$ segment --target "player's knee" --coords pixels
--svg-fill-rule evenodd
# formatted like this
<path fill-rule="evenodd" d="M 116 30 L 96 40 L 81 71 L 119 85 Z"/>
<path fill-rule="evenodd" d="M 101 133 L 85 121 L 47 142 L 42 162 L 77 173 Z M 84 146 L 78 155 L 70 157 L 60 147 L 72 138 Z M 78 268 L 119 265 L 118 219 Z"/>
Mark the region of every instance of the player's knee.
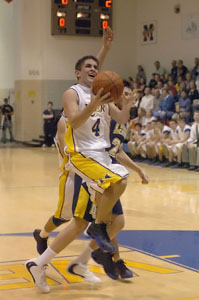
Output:
<path fill-rule="evenodd" d="M 62 219 L 56 218 L 54 215 L 52 218 L 53 223 L 57 226 L 57 227 L 61 225 L 66 222 L 68 221 Z"/>
<path fill-rule="evenodd" d="M 112 217 L 111 229 L 109 233 L 109 234 L 111 237 L 112 238 L 116 236 L 124 227 L 125 225 L 125 221 L 124 216 L 123 214 L 117 215 L 113 214 Z"/>
<path fill-rule="evenodd" d="M 117 232 L 121 231 L 124 227 L 125 226 L 125 222 L 124 215 L 122 214 L 118 215 L 117 216 L 115 219 L 114 226 L 118 227 L 117 228 Z"/>
<path fill-rule="evenodd" d="M 117 182 L 117 186 L 120 190 L 122 193 L 123 193 L 126 188 L 127 184 L 127 180 L 128 179 L 124 178 L 123 179 Z"/>

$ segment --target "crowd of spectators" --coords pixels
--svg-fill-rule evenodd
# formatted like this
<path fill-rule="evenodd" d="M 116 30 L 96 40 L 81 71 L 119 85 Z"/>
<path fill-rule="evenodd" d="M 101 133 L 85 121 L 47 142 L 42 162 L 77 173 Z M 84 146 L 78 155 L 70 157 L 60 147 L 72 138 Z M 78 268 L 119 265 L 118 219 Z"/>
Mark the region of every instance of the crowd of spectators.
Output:
<path fill-rule="evenodd" d="M 199 58 L 195 58 L 193 68 L 190 70 L 185 66 L 183 60 L 172 60 L 171 68 L 168 73 L 158 60 L 154 64 L 154 70 L 148 82 L 143 68 L 140 64 L 137 68 L 137 73 L 134 80 L 131 76 L 126 83 L 133 90 L 137 91 L 137 99 L 132 108 L 130 114 L 130 120 L 128 126 L 128 147 L 134 159 L 144 161 L 151 164 L 160 165 L 164 167 L 181 168 L 187 168 L 190 170 L 199 171 Z"/>

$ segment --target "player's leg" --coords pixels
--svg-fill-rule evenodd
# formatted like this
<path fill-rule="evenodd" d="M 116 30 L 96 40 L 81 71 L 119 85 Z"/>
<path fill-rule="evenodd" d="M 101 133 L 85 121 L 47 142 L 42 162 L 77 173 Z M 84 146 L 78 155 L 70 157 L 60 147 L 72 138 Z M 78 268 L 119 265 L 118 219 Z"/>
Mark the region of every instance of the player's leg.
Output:
<path fill-rule="evenodd" d="M 45 266 L 61 251 L 81 234 L 87 227 L 92 218 L 87 221 L 86 216 L 91 207 L 89 200 L 89 195 L 87 190 L 85 190 L 82 184 L 82 179 L 76 175 L 75 182 L 75 193 L 73 199 L 73 214 L 74 216 L 69 224 L 62 230 L 58 234 L 55 238 L 50 246 L 40 256 L 35 259 L 32 259 L 26 262 L 26 267 L 30 274 L 31 274 L 36 285 L 42 292 L 47 293 L 51 290 L 50 289 L 46 282 L 45 277 Z M 100 279 L 90 272 L 85 265 L 79 265 L 73 268 L 73 274 L 78 275 L 90 282 L 96 283 L 100 282 Z"/>
<path fill-rule="evenodd" d="M 14 140 L 12 129 L 12 123 L 10 120 L 8 123 L 8 127 L 10 139 L 10 142 L 13 142 Z"/>
<path fill-rule="evenodd" d="M 37 250 L 39 254 L 42 254 L 47 248 L 48 238 L 50 233 L 66 222 L 68 221 L 57 218 L 54 215 L 50 217 L 46 224 L 45 224 L 43 229 L 35 229 L 33 233 L 34 238 L 37 244 Z"/>
<path fill-rule="evenodd" d="M 95 222 L 92 222 L 87 231 L 92 237 L 94 237 L 99 247 L 106 251 L 113 252 L 115 251 L 114 247 L 111 242 L 106 230 L 106 225 L 110 222 L 110 218 L 113 207 L 117 201 L 123 193 L 125 189 L 127 184 L 127 179 L 123 179 L 113 184 L 108 188 L 105 190 L 100 199 L 97 212 L 97 216 Z"/>
<path fill-rule="evenodd" d="M 87 182 L 90 187 L 99 191 L 102 193 L 98 207 L 96 221 L 92 223 L 89 227 L 87 232 L 93 237 L 95 238 L 99 246 L 106 251 L 114 252 L 114 248 L 107 233 L 106 228 L 106 224 L 109 223 L 113 207 L 121 195 L 124 191 L 126 187 L 126 178 L 128 175 L 128 171 L 122 166 L 118 164 L 113 164 L 107 152 L 89 153 L 90 156 L 88 157 L 79 153 L 72 155 L 70 159 L 70 167 Z"/>
<path fill-rule="evenodd" d="M 116 237 L 118 233 L 122 230 L 125 224 L 124 216 L 122 206 L 120 200 L 118 200 L 114 207 L 112 211 L 112 219 L 111 223 L 107 228 L 108 233 L 111 239 L 113 244 L 115 247 L 115 252 L 112 254 L 104 252 L 102 249 L 97 248 L 96 250 L 97 246 L 94 240 L 90 242 L 90 247 L 95 250 L 93 251 L 91 255 L 94 260 L 98 263 L 102 265 L 106 274 L 113 279 L 118 279 L 118 277 L 123 278 L 129 278 L 133 277 L 133 274 L 131 270 L 126 267 L 124 262 L 120 257 L 120 256 L 117 239 Z M 115 275 L 116 273 L 117 277 Z"/>
<path fill-rule="evenodd" d="M 125 278 L 129 278 L 133 277 L 132 271 L 126 267 L 124 261 L 120 257 L 118 246 L 117 239 L 115 238 L 118 232 L 122 230 L 124 226 L 124 217 L 122 207 L 120 201 L 117 202 L 113 209 L 112 219 L 111 222 L 107 228 L 108 233 L 111 238 L 113 243 L 115 247 L 115 251 L 113 254 L 106 252 L 99 248 L 95 240 L 94 239 L 90 241 L 89 245 L 87 245 L 83 252 L 70 264 L 72 265 L 81 263 L 85 265 L 88 264 L 91 255 L 94 261 L 103 266 L 105 272 L 110 278 L 118 280 L 119 276 L 124 279 Z M 70 271 L 69 267 L 68 269 L 69 273 Z"/>
<path fill-rule="evenodd" d="M 61 231 L 59 233 L 55 238 L 52 243 L 43 253 L 43 254 L 38 257 L 37 258 L 28 260 L 25 265 L 32 277 L 34 282 L 41 292 L 47 293 L 51 290 L 50 289 L 46 282 L 45 273 L 46 267 L 55 256 L 68 245 L 74 240 L 84 231 L 88 224 L 89 223 L 81 219 L 75 218 L 73 218 L 69 224 Z"/>
<path fill-rule="evenodd" d="M 35 229 L 33 233 L 33 235 L 36 241 L 37 245 L 37 250 L 39 254 L 42 254 L 47 248 L 47 243 L 49 234 L 62 224 L 68 221 L 72 218 L 72 200 L 74 193 L 74 174 L 70 172 L 66 171 L 61 174 L 61 175 L 59 179 L 59 199 L 56 211 L 54 215 L 50 217 L 44 226 L 43 229 Z"/>

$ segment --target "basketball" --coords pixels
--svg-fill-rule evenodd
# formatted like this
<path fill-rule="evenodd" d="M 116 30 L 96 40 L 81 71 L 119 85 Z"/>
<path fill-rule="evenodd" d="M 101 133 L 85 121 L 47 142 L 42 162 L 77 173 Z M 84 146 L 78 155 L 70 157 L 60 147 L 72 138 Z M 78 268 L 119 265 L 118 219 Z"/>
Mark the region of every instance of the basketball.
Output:
<path fill-rule="evenodd" d="M 118 73 L 111 71 L 106 71 L 99 73 L 94 79 L 92 86 L 92 90 L 95 95 L 96 95 L 98 91 L 102 88 L 104 88 L 103 94 L 110 92 L 114 102 L 118 102 L 117 101 L 121 96 L 123 92 L 124 87 L 122 78 L 120 76 Z"/>

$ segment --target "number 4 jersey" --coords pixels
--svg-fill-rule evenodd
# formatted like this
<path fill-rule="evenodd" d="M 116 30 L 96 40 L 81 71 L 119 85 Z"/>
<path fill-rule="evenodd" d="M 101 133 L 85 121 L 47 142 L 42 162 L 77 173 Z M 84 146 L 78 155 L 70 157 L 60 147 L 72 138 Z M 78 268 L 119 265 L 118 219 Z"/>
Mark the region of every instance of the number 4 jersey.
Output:
<path fill-rule="evenodd" d="M 68 146 L 67 152 L 73 152 L 104 151 L 105 149 L 110 147 L 110 123 L 109 108 L 108 104 L 98 107 L 92 114 L 81 126 L 75 129 L 71 129 L 70 123 L 67 124 L 68 126 L 67 132 L 65 137 L 66 143 Z M 81 111 L 90 103 L 91 99 L 91 89 L 87 87 L 78 84 L 71 87 L 77 94 L 78 98 L 78 103 L 80 111 Z"/>

